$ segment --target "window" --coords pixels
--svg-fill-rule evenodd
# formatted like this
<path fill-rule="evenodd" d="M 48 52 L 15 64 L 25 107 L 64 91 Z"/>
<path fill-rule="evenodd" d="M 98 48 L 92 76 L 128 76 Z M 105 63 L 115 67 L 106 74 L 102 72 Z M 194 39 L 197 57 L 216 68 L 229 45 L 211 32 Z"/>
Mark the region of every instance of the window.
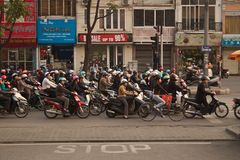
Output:
<path fill-rule="evenodd" d="M 87 24 L 87 9 L 85 9 L 84 12 L 84 24 Z"/>
<path fill-rule="evenodd" d="M 39 16 L 50 16 L 54 15 L 67 16 L 75 16 L 76 14 L 76 0 L 38 0 L 38 12 Z"/>
<path fill-rule="evenodd" d="M 240 34 L 240 26 L 239 28 L 240 24 L 240 16 L 226 16 L 225 19 L 225 33 L 228 34 Z"/>
<path fill-rule="evenodd" d="M 126 10 L 122 9 L 120 11 L 120 27 L 121 29 L 125 29 L 125 11 Z"/>
<path fill-rule="evenodd" d="M 154 26 L 154 10 L 145 10 L 145 26 Z"/>
<path fill-rule="evenodd" d="M 115 10 L 113 11 L 108 9 L 104 10 L 106 9 L 99 9 L 99 17 L 103 17 L 105 18 L 100 18 L 99 21 L 99 28 L 102 29 L 124 29 L 125 27 L 125 10 L 123 9 Z M 84 13 L 85 15 L 87 14 L 85 13 Z M 106 16 L 107 15 L 109 16 Z M 105 16 L 107 17 L 104 17 Z"/>
<path fill-rule="evenodd" d="M 165 22 L 165 26 L 175 26 L 175 11 L 173 10 L 165 10 L 165 17 L 166 15 Z"/>
<path fill-rule="evenodd" d="M 159 26 L 164 25 L 164 10 L 157 10 L 156 13 L 156 25 L 161 25 Z"/>
<path fill-rule="evenodd" d="M 104 29 L 104 18 L 100 18 L 99 21 L 99 27 L 100 29 Z M 104 15 L 104 9 L 100 9 L 99 12 L 99 17 L 103 17 Z M 86 17 L 86 9 L 85 11 L 84 15 L 85 13 L 85 19 Z M 86 24 L 86 23 L 85 22 L 85 24 Z"/>
<path fill-rule="evenodd" d="M 136 9 L 135 11 L 134 9 L 134 26 L 154 26 L 158 25 L 169 26 L 175 26 L 175 10 L 140 10 Z"/>
<path fill-rule="evenodd" d="M 182 29 L 185 30 L 203 30 L 204 28 L 205 7 L 205 0 L 182 0 Z M 214 0 L 209 0 L 209 30 L 215 30 L 215 7 L 216 1 Z"/>
<path fill-rule="evenodd" d="M 144 26 L 144 10 L 134 10 L 134 26 Z"/>

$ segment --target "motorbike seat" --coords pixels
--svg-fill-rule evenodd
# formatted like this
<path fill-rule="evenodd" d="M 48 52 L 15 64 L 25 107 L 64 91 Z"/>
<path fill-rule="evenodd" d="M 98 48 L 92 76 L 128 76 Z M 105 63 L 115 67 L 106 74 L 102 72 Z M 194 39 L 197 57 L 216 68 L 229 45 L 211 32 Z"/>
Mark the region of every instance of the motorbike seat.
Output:
<path fill-rule="evenodd" d="M 238 98 L 234 98 L 236 102 L 236 103 L 240 104 L 240 99 Z"/>
<path fill-rule="evenodd" d="M 58 103 L 62 103 L 64 102 L 56 98 L 46 97 L 44 97 L 48 100 L 53 101 Z"/>

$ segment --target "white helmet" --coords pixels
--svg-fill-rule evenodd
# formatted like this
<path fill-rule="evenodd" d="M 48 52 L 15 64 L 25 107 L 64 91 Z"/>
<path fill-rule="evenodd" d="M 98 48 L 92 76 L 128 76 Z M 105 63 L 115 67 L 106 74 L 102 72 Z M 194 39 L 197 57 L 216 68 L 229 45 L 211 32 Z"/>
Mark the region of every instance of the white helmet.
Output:
<path fill-rule="evenodd" d="M 45 77 L 50 73 L 48 72 L 46 72 L 45 75 Z"/>
<path fill-rule="evenodd" d="M 127 79 L 122 79 L 121 81 L 122 85 L 124 83 L 128 83 Z"/>
<path fill-rule="evenodd" d="M 27 74 L 22 74 L 21 78 L 27 78 L 28 77 Z"/>

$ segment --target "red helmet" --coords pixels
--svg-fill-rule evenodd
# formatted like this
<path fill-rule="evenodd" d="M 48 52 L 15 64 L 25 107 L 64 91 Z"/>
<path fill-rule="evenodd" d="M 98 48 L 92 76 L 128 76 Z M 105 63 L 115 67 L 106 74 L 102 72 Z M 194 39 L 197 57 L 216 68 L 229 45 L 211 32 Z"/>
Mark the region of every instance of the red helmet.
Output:
<path fill-rule="evenodd" d="M 73 81 L 77 79 L 78 79 L 80 78 L 76 75 L 74 76 L 73 76 L 72 80 L 73 78 Z"/>
<path fill-rule="evenodd" d="M 7 78 L 7 76 L 5 75 L 3 75 L 1 76 L 2 80 L 6 80 Z"/>
<path fill-rule="evenodd" d="M 4 69 L 2 69 L 1 72 L 1 74 L 6 74 L 6 70 Z"/>

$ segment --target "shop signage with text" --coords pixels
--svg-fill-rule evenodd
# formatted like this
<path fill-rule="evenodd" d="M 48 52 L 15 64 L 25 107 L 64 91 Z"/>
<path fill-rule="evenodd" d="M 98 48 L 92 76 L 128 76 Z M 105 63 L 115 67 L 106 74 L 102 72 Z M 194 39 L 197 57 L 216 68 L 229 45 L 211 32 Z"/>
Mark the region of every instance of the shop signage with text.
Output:
<path fill-rule="evenodd" d="M 91 39 L 92 37 L 92 42 L 98 43 L 111 42 L 131 42 L 132 40 L 132 34 L 118 33 L 114 34 L 92 34 Z M 78 34 L 78 42 L 86 42 L 86 34 Z"/>
<path fill-rule="evenodd" d="M 50 19 L 43 20 L 45 19 L 38 19 L 37 26 L 38 24 L 38 29 L 37 27 L 38 33 L 38 37 L 37 35 L 38 43 L 41 44 L 75 44 L 76 42 L 76 20 L 74 19 L 66 19 L 68 20 L 62 19 L 58 19 L 54 20 Z"/>

